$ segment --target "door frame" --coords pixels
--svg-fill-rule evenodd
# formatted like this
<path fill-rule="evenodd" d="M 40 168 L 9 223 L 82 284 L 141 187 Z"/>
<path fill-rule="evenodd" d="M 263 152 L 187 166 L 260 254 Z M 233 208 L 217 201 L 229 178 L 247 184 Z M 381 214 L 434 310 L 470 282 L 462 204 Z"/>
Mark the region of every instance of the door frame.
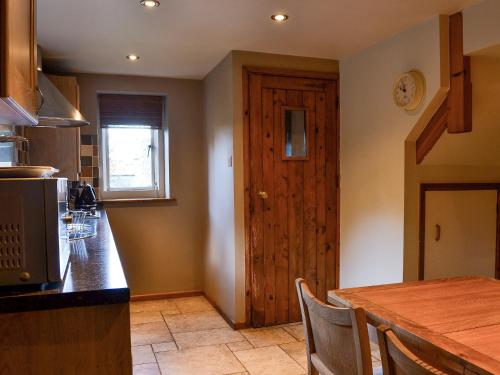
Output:
<path fill-rule="evenodd" d="M 418 273 L 418 280 L 424 280 L 425 266 L 425 218 L 426 212 L 425 208 L 426 202 L 426 192 L 431 191 L 457 191 L 480 190 L 497 190 L 497 201 L 496 234 L 496 246 L 495 269 L 495 278 L 500 279 L 500 183 L 422 183 L 420 186 L 419 221 L 419 250 Z"/>
<path fill-rule="evenodd" d="M 243 128 L 244 193 L 244 216 L 245 238 L 245 315 L 246 325 L 251 326 L 252 296 L 251 242 L 250 223 L 250 208 L 251 202 L 250 191 L 250 106 L 249 85 L 250 75 L 255 74 L 284 77 L 318 79 L 335 81 L 337 90 L 336 95 L 336 102 L 331 104 L 337 107 L 336 129 L 337 133 L 336 146 L 336 166 L 337 174 L 335 183 L 337 192 L 336 201 L 336 240 L 334 245 L 334 249 L 336 256 L 335 283 L 337 289 L 339 284 L 339 266 L 340 258 L 339 254 L 340 214 L 340 162 L 339 158 L 340 134 L 340 117 L 339 94 L 340 92 L 338 83 L 340 74 L 332 72 L 322 72 L 254 66 L 248 66 L 244 65 L 242 68 Z"/>

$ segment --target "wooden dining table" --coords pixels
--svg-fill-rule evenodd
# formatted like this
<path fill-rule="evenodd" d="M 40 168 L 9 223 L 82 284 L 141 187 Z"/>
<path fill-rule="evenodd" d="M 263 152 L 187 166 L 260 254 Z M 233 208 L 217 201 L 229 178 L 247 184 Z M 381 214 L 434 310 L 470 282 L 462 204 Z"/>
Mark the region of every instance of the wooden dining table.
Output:
<path fill-rule="evenodd" d="M 381 324 L 389 325 L 394 330 L 422 347 L 422 343 L 427 343 L 438 348 L 463 365 L 465 372 L 500 374 L 500 280 L 483 277 L 458 277 L 454 278 L 426 281 L 419 281 L 385 285 L 333 290 L 328 292 L 328 300 L 331 304 L 361 307 L 366 311 L 368 323 L 376 327 Z"/>

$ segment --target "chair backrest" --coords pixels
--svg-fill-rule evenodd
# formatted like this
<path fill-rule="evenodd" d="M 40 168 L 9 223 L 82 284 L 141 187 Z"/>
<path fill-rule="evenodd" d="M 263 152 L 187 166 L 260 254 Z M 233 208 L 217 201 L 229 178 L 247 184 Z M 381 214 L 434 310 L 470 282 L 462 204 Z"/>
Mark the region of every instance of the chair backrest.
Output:
<path fill-rule="evenodd" d="M 319 372 L 323 375 L 363 375 L 372 374 L 371 352 L 369 342 L 367 326 L 364 310 L 330 306 L 317 299 L 312 293 L 303 279 L 297 279 L 296 284 L 305 332 L 306 340 L 309 374 L 315 374 Z"/>
<path fill-rule="evenodd" d="M 402 374 L 415 375 L 426 375 L 430 374 L 439 375 L 457 374 L 458 373 L 450 369 L 442 371 L 434 367 L 417 356 L 401 342 L 393 331 L 389 327 L 382 325 L 377 328 L 378 339 L 383 370 L 383 375 L 398 375 Z"/>

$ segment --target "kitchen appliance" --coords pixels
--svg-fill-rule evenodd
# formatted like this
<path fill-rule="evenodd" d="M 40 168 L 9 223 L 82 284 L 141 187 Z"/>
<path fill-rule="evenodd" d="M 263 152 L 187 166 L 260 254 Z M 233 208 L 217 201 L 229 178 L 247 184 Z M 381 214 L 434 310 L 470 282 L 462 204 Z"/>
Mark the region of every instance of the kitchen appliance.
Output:
<path fill-rule="evenodd" d="M 83 210 L 88 211 L 89 214 L 92 214 L 96 212 L 97 204 L 97 200 L 95 191 L 93 187 L 85 182 L 81 185 L 77 182 L 71 182 L 70 191 L 69 202 L 71 210 Z"/>
<path fill-rule="evenodd" d="M 6 286 L 57 283 L 64 279 L 70 252 L 68 232 L 67 178 L 6 178 L 0 180 L 0 286 Z"/>
<path fill-rule="evenodd" d="M 38 127 L 80 127 L 90 125 L 90 122 L 85 119 L 82 115 L 64 96 L 49 79 L 43 72 L 42 67 L 42 49 L 38 46 L 37 54 L 38 62 L 37 60 L 38 91 L 41 96 L 41 106 L 38 115 Z"/>

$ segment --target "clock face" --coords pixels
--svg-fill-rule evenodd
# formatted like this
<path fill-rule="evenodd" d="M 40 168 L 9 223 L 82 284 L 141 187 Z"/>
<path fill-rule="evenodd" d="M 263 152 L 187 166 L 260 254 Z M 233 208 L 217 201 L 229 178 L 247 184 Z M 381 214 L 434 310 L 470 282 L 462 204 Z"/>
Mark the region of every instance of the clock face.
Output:
<path fill-rule="evenodd" d="M 408 74 L 404 74 L 401 78 L 397 83 L 396 91 L 395 92 L 397 104 L 404 107 L 411 103 L 415 95 L 416 91 L 416 84 L 414 79 Z"/>
<path fill-rule="evenodd" d="M 407 110 L 413 110 L 419 105 L 423 97 L 425 89 L 425 80 L 421 73 L 414 71 L 410 71 L 410 72 L 403 74 L 396 82 L 393 89 L 393 95 L 396 105 Z"/>

